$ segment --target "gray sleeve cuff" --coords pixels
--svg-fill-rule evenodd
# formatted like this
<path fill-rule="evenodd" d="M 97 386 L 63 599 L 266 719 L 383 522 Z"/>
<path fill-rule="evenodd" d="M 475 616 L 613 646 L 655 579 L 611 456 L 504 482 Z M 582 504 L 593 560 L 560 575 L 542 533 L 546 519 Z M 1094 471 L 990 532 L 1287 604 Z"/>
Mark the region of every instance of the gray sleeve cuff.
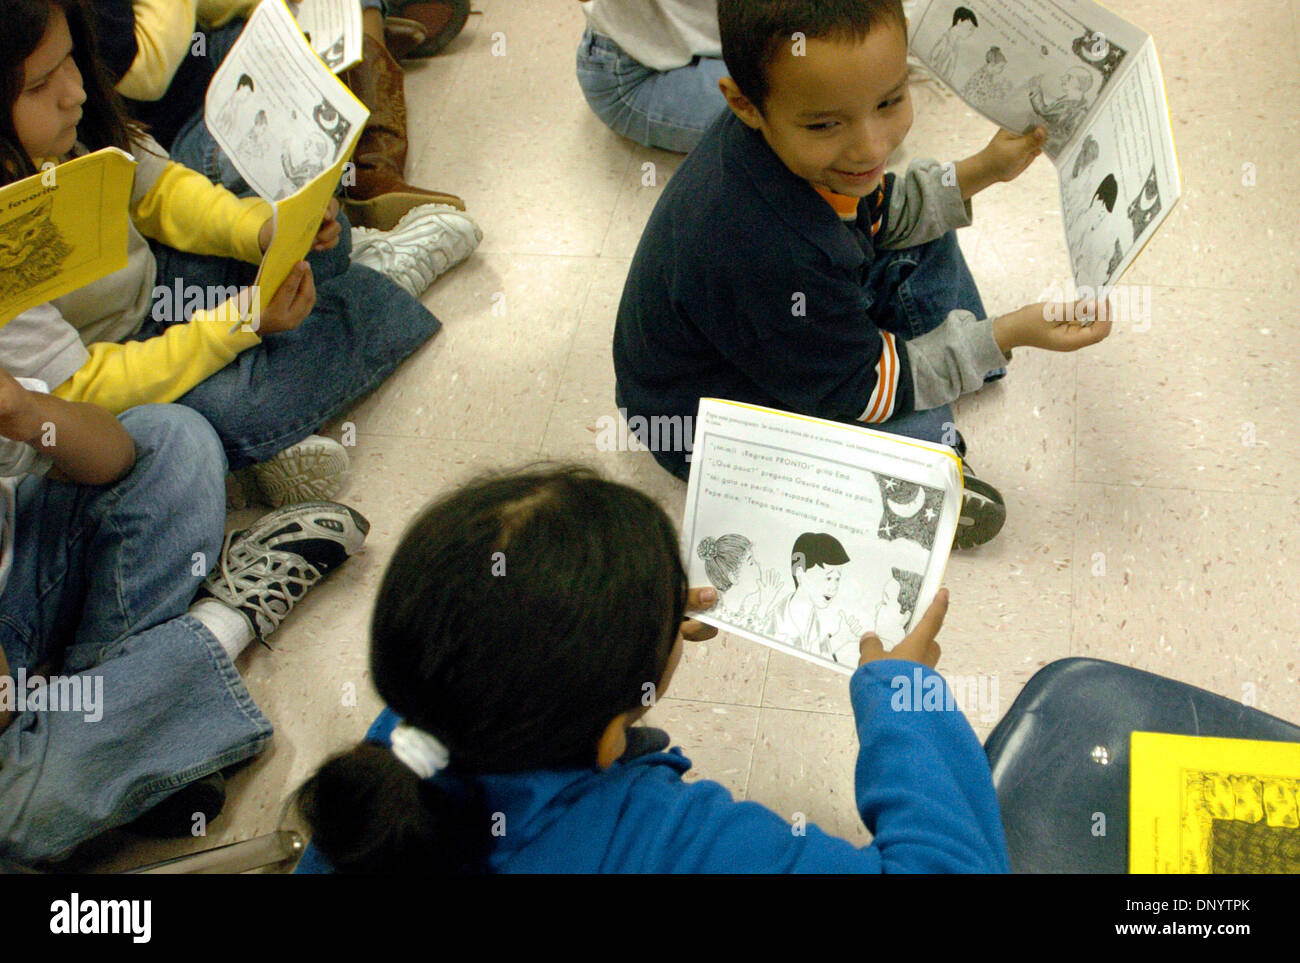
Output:
<path fill-rule="evenodd" d="M 86 363 L 90 355 L 76 330 L 67 322 L 54 304 L 48 303 L 25 310 L 0 329 L 0 365 L 17 378 L 36 378 L 55 389 L 61 385 Z"/>
<path fill-rule="evenodd" d="M 885 227 L 885 236 L 880 245 L 885 248 L 901 248 L 921 245 L 941 237 L 949 231 L 971 225 L 972 211 L 970 202 L 962 199 L 954 164 L 941 164 L 931 158 L 913 161 L 904 175 L 897 178 L 892 191 Z"/>
<path fill-rule="evenodd" d="M 986 373 L 1005 365 L 1010 359 L 998 346 L 993 334 L 993 319 L 978 320 L 968 310 L 953 310 L 939 327 L 918 338 L 905 342 L 913 379 L 915 410 L 926 410 L 950 403 L 963 394 L 978 390 L 983 384 Z"/>

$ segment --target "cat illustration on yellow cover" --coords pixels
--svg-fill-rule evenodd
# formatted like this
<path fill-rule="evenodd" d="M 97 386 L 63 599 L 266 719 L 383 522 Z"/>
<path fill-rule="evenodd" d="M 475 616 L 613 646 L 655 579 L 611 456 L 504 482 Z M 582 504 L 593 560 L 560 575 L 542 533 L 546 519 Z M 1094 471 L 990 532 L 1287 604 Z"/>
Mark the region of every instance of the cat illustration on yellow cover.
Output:
<path fill-rule="evenodd" d="M 0 300 L 7 299 L 20 292 L 48 282 L 59 274 L 72 250 L 52 220 L 53 197 L 46 197 L 34 205 L 11 216 L 0 213 Z"/>

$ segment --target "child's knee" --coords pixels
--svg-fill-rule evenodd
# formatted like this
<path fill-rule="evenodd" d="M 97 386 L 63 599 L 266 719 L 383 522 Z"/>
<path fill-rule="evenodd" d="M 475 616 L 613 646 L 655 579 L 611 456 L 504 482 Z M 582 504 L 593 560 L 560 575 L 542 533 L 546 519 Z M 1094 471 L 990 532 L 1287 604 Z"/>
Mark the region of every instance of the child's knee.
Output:
<path fill-rule="evenodd" d="M 226 460 L 221 442 L 214 428 L 200 413 L 186 406 L 171 404 L 150 404 L 131 409 L 121 415 L 120 421 L 135 442 L 138 465 L 161 458 L 167 466 L 176 466 L 178 476 L 185 479 L 184 485 L 197 497 L 211 489 L 215 492 L 223 483 Z"/>

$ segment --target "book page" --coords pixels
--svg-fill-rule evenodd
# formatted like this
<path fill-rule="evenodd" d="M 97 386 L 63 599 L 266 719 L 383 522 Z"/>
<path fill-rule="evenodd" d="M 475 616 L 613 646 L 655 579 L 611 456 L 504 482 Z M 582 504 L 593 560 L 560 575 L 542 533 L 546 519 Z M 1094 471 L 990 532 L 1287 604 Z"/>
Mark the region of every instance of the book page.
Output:
<path fill-rule="evenodd" d="M 307 185 L 288 197 L 274 203 L 274 236 L 264 255 L 254 282 L 259 288 L 259 298 L 273 296 L 297 262 L 305 257 L 311 248 L 322 219 L 322 215 L 339 181 L 342 168 L 352 152 L 349 148 L 329 169 L 322 172 Z M 255 317 L 241 318 L 243 324 L 255 324 Z M 254 314 L 259 313 L 262 302 L 258 301 Z"/>
<path fill-rule="evenodd" d="M 1131 736 L 1130 805 L 1130 873 L 1300 873 L 1300 744 L 1134 731 Z"/>
<path fill-rule="evenodd" d="M 362 12 L 359 0 L 290 0 L 288 6 L 312 48 L 335 75 L 362 60 Z"/>
<path fill-rule="evenodd" d="M 1127 67 L 1126 60 L 1147 40 L 1147 34 L 1089 0 L 932 0 L 911 28 L 911 48 L 918 58 L 971 106 L 1002 127 L 1021 134 L 1043 124 L 1049 132 L 1043 151 L 1054 161 L 1082 129 L 1112 83 Z"/>
<path fill-rule="evenodd" d="M 716 587 L 720 598 L 713 608 L 697 617 L 714 626 L 848 674 L 858 667 L 860 635 L 873 629 L 888 647 L 899 642 L 929 605 L 940 585 L 956 526 L 961 500 L 960 463 L 948 449 L 867 429 L 714 399 L 701 400 L 681 536 L 690 585 Z"/>
<path fill-rule="evenodd" d="M 104 148 L 0 188 L 0 327 L 27 310 L 85 286 L 127 265 L 128 225 L 135 160 L 117 148 Z"/>
<path fill-rule="evenodd" d="M 1164 87 L 1153 41 L 1148 43 L 1134 56 L 1132 68 L 1124 75 L 1076 147 L 1063 155 L 1059 176 L 1064 225 L 1076 286 L 1096 288 L 1116 283 L 1181 197 L 1181 187 Z"/>
<path fill-rule="evenodd" d="M 294 193 L 349 152 L 370 114 L 313 53 L 282 0 L 262 0 L 211 81 L 205 98 L 205 119 L 211 134 L 254 191 L 273 202 Z"/>

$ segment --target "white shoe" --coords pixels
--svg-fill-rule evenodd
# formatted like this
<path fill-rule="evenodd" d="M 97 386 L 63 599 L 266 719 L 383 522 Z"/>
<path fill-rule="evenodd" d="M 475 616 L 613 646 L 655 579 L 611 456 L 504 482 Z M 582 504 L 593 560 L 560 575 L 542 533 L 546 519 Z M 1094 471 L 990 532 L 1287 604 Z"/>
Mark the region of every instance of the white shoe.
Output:
<path fill-rule="evenodd" d="M 308 501 L 333 499 L 342 489 L 349 466 L 347 451 L 339 442 L 323 436 L 313 435 L 283 450 L 266 462 L 253 466 L 252 472 L 268 505 L 276 507 Z"/>
<path fill-rule="evenodd" d="M 429 204 L 411 208 L 389 232 L 359 227 L 352 227 L 352 260 L 385 275 L 417 300 L 436 278 L 464 260 L 475 250 L 482 237 L 482 231 L 469 215 L 449 205 Z"/>

